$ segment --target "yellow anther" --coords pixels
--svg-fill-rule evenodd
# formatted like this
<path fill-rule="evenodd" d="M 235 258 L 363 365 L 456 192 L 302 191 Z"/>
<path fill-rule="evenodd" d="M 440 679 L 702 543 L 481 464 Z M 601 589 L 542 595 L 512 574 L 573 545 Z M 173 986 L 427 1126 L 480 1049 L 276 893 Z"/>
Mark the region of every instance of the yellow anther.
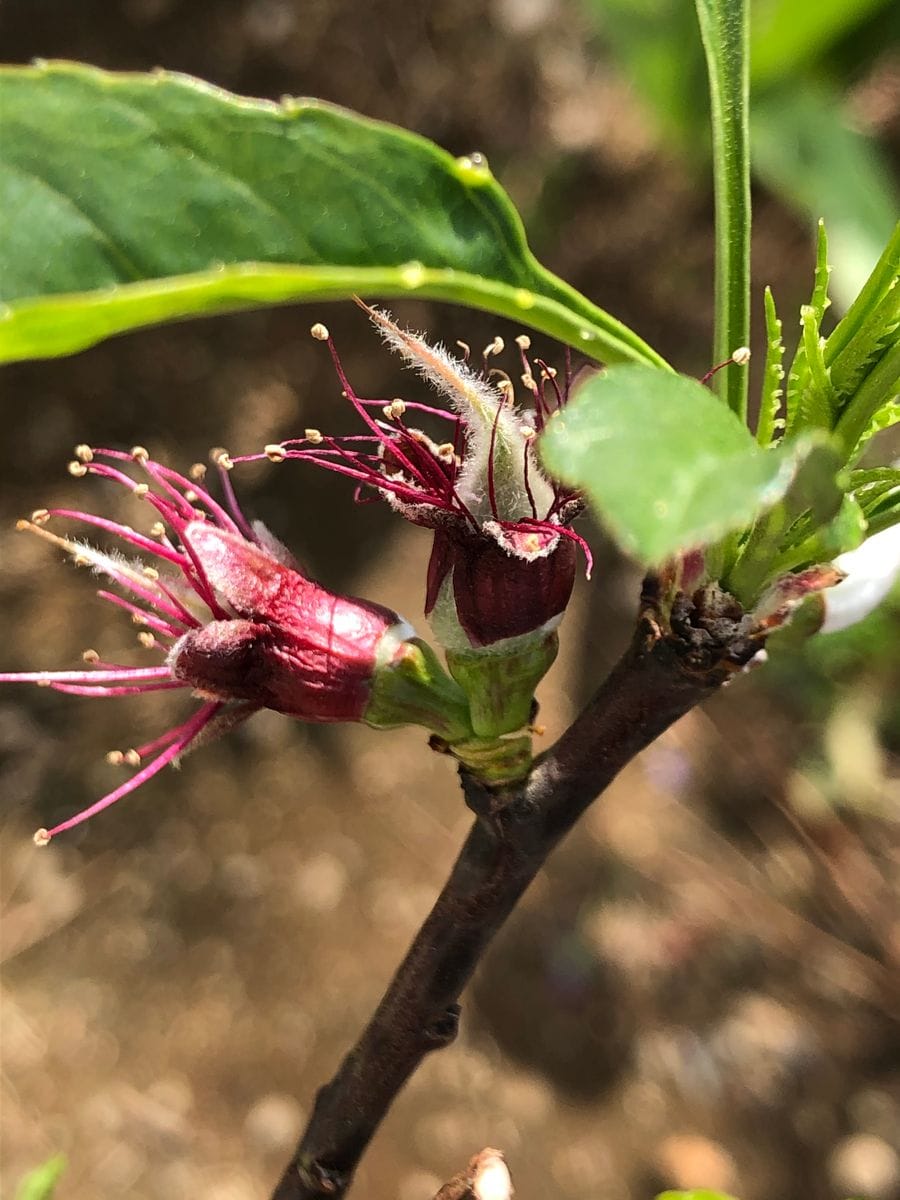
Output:
<path fill-rule="evenodd" d="M 531 340 L 529 336 L 525 334 L 520 334 L 515 339 L 516 344 L 521 350 L 526 351 L 531 348 Z"/>
<path fill-rule="evenodd" d="M 150 490 L 149 484 L 144 483 L 135 485 L 133 489 L 133 495 L 139 498 L 147 495 Z"/>
<path fill-rule="evenodd" d="M 308 428 L 304 430 L 304 438 L 312 444 L 319 444 L 325 440 L 320 430 L 313 428 Z"/>
<path fill-rule="evenodd" d="M 147 449 L 139 444 L 131 448 L 131 452 L 132 457 L 137 463 L 144 464 L 149 460 L 149 453 Z"/>
<path fill-rule="evenodd" d="M 323 341 L 327 341 L 330 335 L 327 327 L 322 323 L 316 322 L 310 329 L 311 336 L 316 340 Z"/>
<path fill-rule="evenodd" d="M 488 357 L 492 355 L 499 355 L 504 351 L 505 347 L 504 341 L 500 336 L 496 336 L 483 350 L 484 357 Z"/>
<path fill-rule="evenodd" d="M 123 760 L 126 765 L 133 767 L 139 766 L 141 762 L 141 755 L 134 749 L 128 749 L 123 756 Z"/>
<path fill-rule="evenodd" d="M 93 450 L 88 444 L 79 444 L 74 449 L 74 454 L 76 459 L 83 463 L 90 463 L 93 459 Z"/>
<path fill-rule="evenodd" d="M 137 639 L 141 646 L 147 649 L 152 649 L 157 644 L 154 635 L 149 632 L 143 632 L 138 635 Z"/>
<path fill-rule="evenodd" d="M 556 368 L 552 367 L 545 367 L 542 367 L 541 374 L 542 378 L 547 379 L 555 379 L 558 373 Z"/>
<path fill-rule="evenodd" d="M 105 756 L 105 761 L 110 765 L 115 766 L 122 765 L 125 759 L 125 756 L 121 750 L 110 750 Z"/>
<path fill-rule="evenodd" d="M 150 527 L 150 536 L 156 538 L 164 538 L 166 535 L 166 528 L 163 522 L 157 521 Z"/>
<path fill-rule="evenodd" d="M 269 461 L 276 463 L 284 462 L 286 455 L 285 447 L 280 444 L 275 443 L 271 443 L 264 446 L 264 452 Z"/>
<path fill-rule="evenodd" d="M 155 568 L 151 566 L 143 566 L 142 571 L 143 575 L 148 579 L 155 582 L 159 580 L 159 571 Z"/>
<path fill-rule="evenodd" d="M 225 448 L 217 447 L 210 450 L 210 458 L 214 465 L 225 470 L 231 470 L 233 466 L 233 462 L 229 453 Z"/>
<path fill-rule="evenodd" d="M 386 418 L 390 420 L 398 419 L 404 415 L 407 407 L 405 401 L 399 398 L 396 398 L 387 405 L 382 410 Z"/>
<path fill-rule="evenodd" d="M 82 652 L 82 660 L 88 664 L 96 664 L 100 659 L 100 655 L 95 649 L 89 648 Z"/>
<path fill-rule="evenodd" d="M 78 460 L 74 460 L 69 463 L 67 467 L 69 474 L 75 477 L 82 477 L 88 473 L 86 465 Z"/>
<path fill-rule="evenodd" d="M 455 455 L 455 449 L 453 443 L 445 443 L 440 445 L 436 449 L 436 455 L 441 461 L 448 462 L 452 462 Z"/>
<path fill-rule="evenodd" d="M 41 847 L 48 845 L 51 839 L 49 832 L 44 828 L 40 828 L 33 834 L 33 840 L 35 845 Z"/>
<path fill-rule="evenodd" d="M 731 357 L 733 362 L 738 365 L 744 366 L 749 363 L 751 356 L 751 351 L 749 347 L 745 346 L 741 346 L 734 351 Z"/>
<path fill-rule="evenodd" d="M 190 468 L 188 474 L 191 479 L 198 482 L 204 478 L 207 472 L 207 467 L 204 463 L 196 462 Z"/>
<path fill-rule="evenodd" d="M 531 373 L 523 373 L 520 378 L 523 385 L 527 389 L 533 391 L 536 386 L 534 378 Z"/>
<path fill-rule="evenodd" d="M 190 503 L 197 501 L 198 497 L 197 493 L 192 490 L 187 490 L 184 494 L 185 499 Z"/>
<path fill-rule="evenodd" d="M 43 688 L 48 688 L 52 686 L 52 680 L 45 678 L 40 679 L 36 680 L 36 686 Z"/>
<path fill-rule="evenodd" d="M 40 508 L 33 511 L 31 515 L 31 521 L 38 526 L 46 524 L 50 518 L 50 512 L 45 508 Z"/>

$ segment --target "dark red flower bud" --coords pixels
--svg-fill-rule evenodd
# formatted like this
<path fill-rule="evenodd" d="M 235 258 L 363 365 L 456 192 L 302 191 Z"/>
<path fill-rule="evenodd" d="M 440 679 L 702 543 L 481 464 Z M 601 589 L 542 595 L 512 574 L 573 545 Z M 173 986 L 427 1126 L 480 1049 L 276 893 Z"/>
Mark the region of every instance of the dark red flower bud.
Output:
<path fill-rule="evenodd" d="M 361 720 L 365 716 L 373 673 L 383 659 L 388 662 L 403 641 L 415 634 L 409 625 L 390 610 L 376 604 L 335 595 L 273 558 L 269 552 L 239 536 L 200 521 L 187 525 L 183 537 L 213 588 L 243 620 L 215 621 L 185 634 L 174 646 L 168 659 L 174 678 L 185 681 L 205 694 L 225 699 L 242 700 L 305 720 L 324 722 Z"/>

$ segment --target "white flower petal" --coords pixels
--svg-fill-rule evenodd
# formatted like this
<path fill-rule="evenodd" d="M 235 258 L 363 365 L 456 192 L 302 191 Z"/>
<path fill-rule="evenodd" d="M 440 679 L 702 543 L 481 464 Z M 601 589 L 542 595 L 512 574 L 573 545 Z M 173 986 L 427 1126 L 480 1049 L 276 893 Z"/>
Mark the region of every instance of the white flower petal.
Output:
<path fill-rule="evenodd" d="M 820 632 L 835 632 L 851 626 L 865 617 L 886 598 L 896 580 L 900 577 L 900 523 L 869 537 L 862 545 L 837 557 L 833 562 L 846 576 L 843 581 L 821 594 L 826 612 Z"/>

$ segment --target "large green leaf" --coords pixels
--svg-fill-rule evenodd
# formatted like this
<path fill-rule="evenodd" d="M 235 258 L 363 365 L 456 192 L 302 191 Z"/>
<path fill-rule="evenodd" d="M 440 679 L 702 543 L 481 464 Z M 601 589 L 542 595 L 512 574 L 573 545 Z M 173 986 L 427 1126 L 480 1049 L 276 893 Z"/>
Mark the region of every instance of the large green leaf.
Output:
<path fill-rule="evenodd" d="M 0 255 L 0 360 L 68 354 L 118 332 L 179 317 L 302 299 L 415 294 L 451 300 L 512 317 L 608 361 L 664 363 L 639 337 L 539 265 L 527 247 L 519 216 L 479 155 L 457 160 L 421 137 L 313 100 L 260 101 L 237 97 L 188 77 L 170 74 L 112 74 L 74 64 L 54 63 L 0 70 L 3 135 L 0 141 L 0 201 L 6 222 Z"/>
<path fill-rule="evenodd" d="M 696 380 L 635 365 L 615 367 L 589 381 L 570 404 L 552 420 L 540 443 L 542 461 L 553 475 L 583 490 L 594 511 L 628 553 L 647 565 L 657 565 L 679 551 L 710 544 L 731 531 L 747 527 L 758 514 L 776 505 L 796 483 L 806 494 L 816 476 L 814 504 L 820 507 L 820 437 L 781 443 L 776 449 L 761 449 L 745 425 Z M 841 496 L 834 482 L 835 462 L 830 453 L 830 488 L 837 503 Z M 830 513 L 834 506 L 830 497 L 823 510 Z M 808 461 L 815 471 L 800 470 Z"/>

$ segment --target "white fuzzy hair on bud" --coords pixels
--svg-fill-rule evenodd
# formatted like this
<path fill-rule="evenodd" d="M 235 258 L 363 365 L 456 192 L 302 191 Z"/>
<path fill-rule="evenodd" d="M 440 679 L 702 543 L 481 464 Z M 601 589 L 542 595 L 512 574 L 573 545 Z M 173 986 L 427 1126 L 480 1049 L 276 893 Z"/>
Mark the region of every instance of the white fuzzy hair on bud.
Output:
<path fill-rule="evenodd" d="M 528 438 L 523 436 L 521 416 L 503 393 L 476 373 L 467 363 L 453 356 L 441 345 L 432 346 L 420 335 L 398 327 L 387 312 L 366 308 L 370 318 L 391 350 L 397 353 L 446 399 L 466 422 L 468 447 L 456 485 L 459 496 L 478 520 L 487 520 L 496 515 L 502 520 L 514 520 L 532 512 L 525 480 L 525 462 L 528 461 L 528 484 L 539 516 L 543 516 L 553 504 L 553 490 L 536 463 Z M 493 513 L 490 502 L 489 479 L 493 480 L 497 514 Z"/>

